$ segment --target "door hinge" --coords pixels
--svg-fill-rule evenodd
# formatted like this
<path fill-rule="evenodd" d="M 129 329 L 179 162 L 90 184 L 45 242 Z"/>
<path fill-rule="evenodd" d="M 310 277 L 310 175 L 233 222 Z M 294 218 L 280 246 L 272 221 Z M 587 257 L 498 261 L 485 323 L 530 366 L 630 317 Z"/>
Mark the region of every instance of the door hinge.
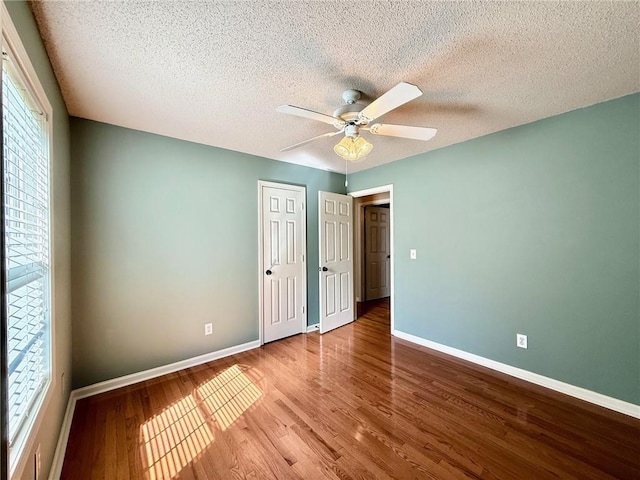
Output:
<path fill-rule="evenodd" d="M 301 210 L 304 210 L 304 204 L 305 203 L 301 202 Z"/>
<path fill-rule="evenodd" d="M 303 255 L 305 254 L 301 255 L 301 261 L 304 262 L 305 260 L 305 255 Z"/>
<path fill-rule="evenodd" d="M 302 306 L 302 312 L 304 315 L 305 311 L 305 306 Z"/>

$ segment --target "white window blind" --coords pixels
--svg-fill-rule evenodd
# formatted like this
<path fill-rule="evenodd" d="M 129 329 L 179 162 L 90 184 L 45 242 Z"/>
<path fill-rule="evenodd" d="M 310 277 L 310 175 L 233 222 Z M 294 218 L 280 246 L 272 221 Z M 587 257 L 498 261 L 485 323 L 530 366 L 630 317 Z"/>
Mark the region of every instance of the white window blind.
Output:
<path fill-rule="evenodd" d="M 50 331 L 49 192 L 49 159 L 46 117 L 28 89 L 14 61 L 3 51 L 2 90 L 4 188 L 5 240 L 5 257 L 7 277 L 7 324 L 8 388 L 8 431 L 10 443 L 14 440 L 44 392 L 44 387 L 50 378 Z"/>

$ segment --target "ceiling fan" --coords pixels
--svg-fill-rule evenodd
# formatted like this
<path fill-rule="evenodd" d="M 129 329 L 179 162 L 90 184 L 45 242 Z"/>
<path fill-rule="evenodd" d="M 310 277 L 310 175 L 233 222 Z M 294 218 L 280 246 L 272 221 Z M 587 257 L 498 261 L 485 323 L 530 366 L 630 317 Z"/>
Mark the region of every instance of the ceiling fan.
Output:
<path fill-rule="evenodd" d="M 405 82 L 401 82 L 369 104 L 356 103 L 362 96 L 360 91 L 351 89 L 344 92 L 342 97 L 346 104 L 333 111 L 333 115 L 328 115 L 292 105 L 283 105 L 276 108 L 278 112 L 297 116 L 323 122 L 334 126 L 338 131 L 323 134 L 285 148 L 280 151 L 288 151 L 322 138 L 335 136 L 344 133 L 344 138 L 334 146 L 334 152 L 346 160 L 354 161 L 361 159 L 371 151 L 374 146 L 360 136 L 360 131 L 367 131 L 375 135 L 381 135 L 427 141 L 431 139 L 436 133 L 438 129 L 432 128 L 375 123 L 371 123 L 386 113 L 422 95 L 422 91 L 417 86 Z"/>

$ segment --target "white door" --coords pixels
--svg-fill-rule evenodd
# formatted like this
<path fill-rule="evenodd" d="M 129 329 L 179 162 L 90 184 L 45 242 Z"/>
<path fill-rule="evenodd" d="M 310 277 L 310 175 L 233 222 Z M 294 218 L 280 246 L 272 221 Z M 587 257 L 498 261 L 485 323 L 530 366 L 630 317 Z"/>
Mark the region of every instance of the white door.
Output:
<path fill-rule="evenodd" d="M 260 182 L 261 214 L 261 262 L 262 316 L 263 342 L 269 342 L 306 331 L 306 314 L 305 310 L 306 290 L 306 265 L 305 261 L 306 247 L 305 233 L 306 229 L 306 218 L 304 210 L 305 188 L 264 182 Z"/>
<path fill-rule="evenodd" d="M 371 300 L 386 297 L 390 295 L 390 250 L 389 208 L 379 207 L 365 207 L 365 300 Z"/>
<path fill-rule="evenodd" d="M 352 211 L 353 199 L 349 196 L 319 191 L 319 216 L 320 316 L 320 334 L 344 325 L 354 320 L 353 291 L 353 266 Z"/>

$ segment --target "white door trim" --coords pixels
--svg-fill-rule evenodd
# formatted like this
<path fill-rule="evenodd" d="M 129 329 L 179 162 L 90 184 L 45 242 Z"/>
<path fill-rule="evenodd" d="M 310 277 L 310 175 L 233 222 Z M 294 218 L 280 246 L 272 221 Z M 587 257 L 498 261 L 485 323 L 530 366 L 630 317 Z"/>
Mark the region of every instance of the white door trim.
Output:
<path fill-rule="evenodd" d="M 259 289 L 259 341 L 260 345 L 264 345 L 264 315 L 263 292 L 264 294 L 263 247 L 262 242 L 264 233 L 263 224 L 263 212 L 262 191 L 263 187 L 267 187 L 292 190 L 302 193 L 303 197 L 302 234 L 302 251 L 304 255 L 304 265 L 303 270 L 302 287 L 304 302 L 304 313 L 301 319 L 301 332 L 307 332 L 307 327 L 308 307 L 307 302 L 308 298 L 307 293 L 307 254 L 306 231 L 307 212 L 306 199 L 306 187 L 297 185 L 285 184 L 259 180 L 257 189 L 258 199 L 258 267 Z"/>
<path fill-rule="evenodd" d="M 347 193 L 352 197 L 357 198 L 375 194 L 389 192 L 390 216 L 390 248 L 391 252 L 390 271 L 390 326 L 391 334 L 394 334 L 395 330 L 394 314 L 395 306 L 394 286 L 395 282 L 394 267 L 395 263 L 394 234 L 394 212 L 395 206 L 394 201 L 393 184 L 390 184 Z M 354 296 L 354 313 L 357 307 L 355 303 L 355 294 Z"/>

